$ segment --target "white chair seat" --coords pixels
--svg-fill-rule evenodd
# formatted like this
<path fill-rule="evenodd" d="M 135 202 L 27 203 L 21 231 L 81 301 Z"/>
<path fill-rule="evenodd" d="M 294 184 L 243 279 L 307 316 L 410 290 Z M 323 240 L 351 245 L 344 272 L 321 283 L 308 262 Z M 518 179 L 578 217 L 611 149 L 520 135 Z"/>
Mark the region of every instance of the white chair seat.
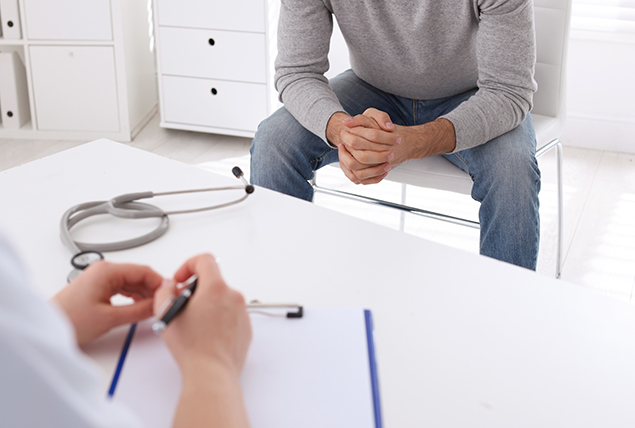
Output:
<path fill-rule="evenodd" d="M 473 183 L 471 177 L 462 170 L 440 155 L 427 158 L 407 161 L 390 171 L 386 179 L 392 181 L 398 182 L 419 187 L 431 188 L 470 195 Z"/>

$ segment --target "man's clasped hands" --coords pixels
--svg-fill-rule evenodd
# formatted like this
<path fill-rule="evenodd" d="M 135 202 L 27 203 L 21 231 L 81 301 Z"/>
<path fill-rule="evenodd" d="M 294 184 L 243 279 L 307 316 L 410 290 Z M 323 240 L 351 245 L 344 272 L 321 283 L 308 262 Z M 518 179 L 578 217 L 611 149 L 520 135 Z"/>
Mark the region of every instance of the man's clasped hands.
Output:
<path fill-rule="evenodd" d="M 443 118 L 420 125 L 404 126 L 394 124 L 389 115 L 385 112 L 370 107 L 362 114 L 353 117 L 343 112 L 338 112 L 332 115 L 328 122 L 326 134 L 330 143 L 338 148 L 340 166 L 346 176 L 355 184 L 375 184 L 383 180 L 392 168 L 406 161 L 452 152 L 456 145 L 454 125 L 448 120 Z"/>

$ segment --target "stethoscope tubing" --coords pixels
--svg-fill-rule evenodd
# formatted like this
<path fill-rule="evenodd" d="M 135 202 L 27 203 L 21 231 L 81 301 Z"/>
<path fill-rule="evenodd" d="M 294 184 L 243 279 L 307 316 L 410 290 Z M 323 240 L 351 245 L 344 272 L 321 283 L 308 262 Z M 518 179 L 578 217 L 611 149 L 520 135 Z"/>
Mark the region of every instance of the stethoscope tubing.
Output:
<path fill-rule="evenodd" d="M 109 208 L 108 201 L 95 201 L 76 205 L 65 212 L 61 219 L 60 224 L 61 240 L 74 254 L 83 251 L 94 251 L 103 252 L 116 251 L 134 248 L 153 241 L 161 236 L 168 230 L 169 224 L 169 219 L 167 215 L 161 216 L 161 220 L 158 226 L 150 232 L 140 236 L 126 240 L 108 243 L 86 243 L 74 240 L 71 235 L 71 228 L 84 219 L 92 216 L 106 214 L 111 214 L 108 209 Z M 127 209 L 140 211 L 143 210 L 156 210 L 155 206 L 148 204 L 132 202 L 127 204 Z"/>
<path fill-rule="evenodd" d="M 151 192 L 137 192 L 117 196 L 107 201 L 96 201 L 83 203 L 73 206 L 64 213 L 60 222 L 60 231 L 62 243 L 74 253 L 82 251 L 93 251 L 104 252 L 125 250 L 137 247 L 153 241 L 163 235 L 169 228 L 169 215 L 195 213 L 232 206 L 245 200 L 253 190 L 245 186 L 228 186 L 226 187 L 182 190 L 157 193 Z M 155 229 L 141 236 L 121 241 L 106 243 L 87 243 L 76 241 L 71 236 L 71 228 L 81 221 L 90 216 L 108 214 L 118 217 L 128 219 L 160 218 L 161 222 Z M 139 199 L 148 199 L 153 197 L 203 192 L 246 189 L 245 194 L 239 199 L 225 203 L 198 208 L 183 210 L 164 211 L 159 207 L 149 204 L 135 201 Z"/>

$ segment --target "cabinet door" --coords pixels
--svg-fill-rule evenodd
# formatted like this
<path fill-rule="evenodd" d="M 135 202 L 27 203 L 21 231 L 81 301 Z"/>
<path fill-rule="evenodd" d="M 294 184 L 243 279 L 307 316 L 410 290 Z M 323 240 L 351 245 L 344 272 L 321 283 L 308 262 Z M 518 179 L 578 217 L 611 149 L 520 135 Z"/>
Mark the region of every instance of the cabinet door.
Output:
<path fill-rule="evenodd" d="M 193 28 L 220 29 L 240 31 L 265 32 L 265 0 L 157 0 L 158 8 L 157 12 L 159 25 L 166 26 L 175 26 Z"/>
<path fill-rule="evenodd" d="M 26 19 L 27 36 L 31 39 L 48 40 L 112 40 L 111 19 L 110 0 L 24 0 Z"/>
<path fill-rule="evenodd" d="M 29 50 L 35 102 L 35 108 L 38 130 L 96 131 L 119 131 L 118 101 L 113 47 L 65 46 L 31 46 Z"/>
<path fill-rule="evenodd" d="M 221 31 L 222 30 L 202 30 L 165 27 L 160 27 L 160 44 L 161 70 L 162 74 L 209 78 L 262 83 L 266 83 L 265 34 Z"/>
<path fill-rule="evenodd" d="M 266 84 L 243 83 L 168 76 L 162 76 L 163 94 L 164 120 L 168 122 L 196 125 L 255 132 L 259 123 L 267 116 L 267 99 Z"/>

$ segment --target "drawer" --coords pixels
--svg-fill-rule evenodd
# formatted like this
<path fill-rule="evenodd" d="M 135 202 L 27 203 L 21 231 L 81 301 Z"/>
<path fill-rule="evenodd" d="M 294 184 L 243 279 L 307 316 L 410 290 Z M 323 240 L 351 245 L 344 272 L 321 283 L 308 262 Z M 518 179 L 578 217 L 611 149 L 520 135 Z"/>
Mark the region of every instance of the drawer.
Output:
<path fill-rule="evenodd" d="M 155 0 L 155 4 L 159 6 L 155 11 L 158 16 L 159 25 L 195 28 L 200 28 L 257 32 L 265 32 L 265 0 Z"/>
<path fill-rule="evenodd" d="M 119 131 L 119 120 L 114 55 L 113 47 L 65 46 L 30 46 L 29 50 L 35 107 L 38 129 L 43 130 L 92 131 Z"/>
<path fill-rule="evenodd" d="M 159 44 L 162 74 L 219 79 L 260 83 L 266 83 L 265 34 L 230 32 L 218 30 L 201 30 L 166 27 L 161 27 Z"/>
<path fill-rule="evenodd" d="M 24 0 L 26 19 L 27 34 L 29 39 L 52 40 L 112 40 L 110 0 L 104 0 Z"/>
<path fill-rule="evenodd" d="M 162 76 L 164 121 L 176 123 L 215 127 L 255 132 L 258 125 L 267 115 L 267 98 L 266 85 L 262 84 L 230 82 L 213 80 L 167 76 Z"/>

